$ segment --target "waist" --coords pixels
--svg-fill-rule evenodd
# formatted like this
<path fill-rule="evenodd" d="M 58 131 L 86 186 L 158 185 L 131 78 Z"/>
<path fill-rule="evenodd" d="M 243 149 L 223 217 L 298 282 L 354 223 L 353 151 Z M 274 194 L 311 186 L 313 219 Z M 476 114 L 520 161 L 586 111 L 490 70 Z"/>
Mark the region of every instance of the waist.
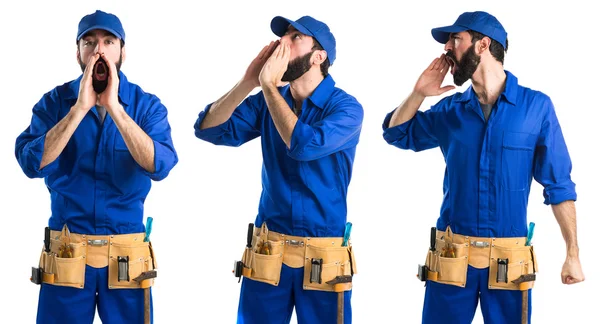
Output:
<path fill-rule="evenodd" d="M 107 266 L 110 258 L 115 257 L 111 251 L 111 247 L 125 247 L 130 250 L 144 250 L 148 249 L 148 242 L 144 242 L 145 233 L 120 234 L 106 235 L 94 235 L 71 233 L 65 236 L 63 232 L 50 230 L 50 247 L 51 251 L 59 255 L 61 254 L 61 249 L 65 244 L 69 246 L 72 252 L 71 257 L 75 258 L 84 256 L 88 265 L 97 268 L 103 268 Z"/>

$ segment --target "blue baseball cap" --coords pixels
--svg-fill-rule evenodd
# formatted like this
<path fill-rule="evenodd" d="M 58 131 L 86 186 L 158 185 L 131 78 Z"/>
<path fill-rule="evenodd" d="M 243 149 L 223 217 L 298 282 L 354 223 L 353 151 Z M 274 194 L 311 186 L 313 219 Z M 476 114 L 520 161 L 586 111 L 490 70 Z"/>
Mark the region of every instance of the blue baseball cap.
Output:
<path fill-rule="evenodd" d="M 441 27 L 432 29 L 432 35 L 434 39 L 440 43 L 445 44 L 449 39 L 450 33 L 456 33 L 468 30 L 472 30 L 480 33 L 498 42 L 506 49 L 506 45 L 507 33 L 499 21 L 492 15 L 486 12 L 480 11 L 476 11 L 474 12 L 466 12 L 460 15 L 454 24 L 450 26 Z"/>
<path fill-rule="evenodd" d="M 108 13 L 98 10 L 97 9 L 94 13 L 86 15 L 81 19 L 79 23 L 77 37 L 76 41 L 78 41 L 88 32 L 95 29 L 100 29 L 105 30 L 113 34 L 117 37 L 125 42 L 125 33 L 122 25 L 118 17 L 113 14 Z"/>
<path fill-rule="evenodd" d="M 271 28 L 275 35 L 280 37 L 284 36 L 287 30 L 290 25 L 303 34 L 310 36 L 316 39 L 326 52 L 331 66 L 336 58 L 336 41 L 328 26 L 324 23 L 309 16 L 304 16 L 295 21 L 279 16 L 276 17 L 271 20 Z"/>

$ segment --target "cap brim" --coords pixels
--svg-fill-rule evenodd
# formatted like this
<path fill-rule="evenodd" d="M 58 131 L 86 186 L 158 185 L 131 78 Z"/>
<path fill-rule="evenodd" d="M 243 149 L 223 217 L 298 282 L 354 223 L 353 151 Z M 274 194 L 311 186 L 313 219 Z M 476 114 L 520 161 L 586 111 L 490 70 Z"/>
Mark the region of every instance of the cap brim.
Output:
<path fill-rule="evenodd" d="M 448 42 L 450 34 L 452 33 L 456 33 L 461 32 L 467 30 L 467 28 L 461 26 L 451 25 L 453 26 L 448 26 L 431 29 L 433 30 L 431 31 L 433 38 L 438 42 L 444 44 Z"/>
<path fill-rule="evenodd" d="M 120 39 L 122 39 L 122 35 L 121 35 L 113 29 L 100 25 L 94 25 L 85 30 L 78 35 L 77 40 L 78 41 L 87 33 L 92 30 L 99 29 L 107 31 L 111 33 Z"/>
<path fill-rule="evenodd" d="M 314 36 L 310 31 L 303 26 L 292 20 L 280 16 L 274 17 L 271 22 L 271 29 L 275 35 L 280 37 L 284 36 L 288 29 L 290 25 L 303 34 L 310 36 Z"/>

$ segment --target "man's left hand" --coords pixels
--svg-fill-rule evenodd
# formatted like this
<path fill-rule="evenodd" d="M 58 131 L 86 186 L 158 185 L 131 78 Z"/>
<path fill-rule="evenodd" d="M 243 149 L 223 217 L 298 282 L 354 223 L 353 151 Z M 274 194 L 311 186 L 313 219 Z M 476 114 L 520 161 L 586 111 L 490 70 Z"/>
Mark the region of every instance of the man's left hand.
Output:
<path fill-rule="evenodd" d="M 107 64 L 110 71 L 109 76 L 108 84 L 106 89 L 100 94 L 98 94 L 97 104 L 106 108 L 107 112 L 112 115 L 117 109 L 122 108 L 119 102 L 118 96 L 119 86 L 119 78 L 115 63 L 108 59 L 105 54 L 101 54 L 102 57 Z"/>
<path fill-rule="evenodd" d="M 563 284 L 573 284 L 581 282 L 585 280 L 580 261 L 578 257 L 567 257 L 562 269 L 561 276 Z"/>
<path fill-rule="evenodd" d="M 262 88 L 269 87 L 276 87 L 281 84 L 281 80 L 283 76 L 287 69 L 289 61 L 290 55 L 290 46 L 285 42 L 281 42 L 274 51 L 263 67 L 258 78 Z"/>

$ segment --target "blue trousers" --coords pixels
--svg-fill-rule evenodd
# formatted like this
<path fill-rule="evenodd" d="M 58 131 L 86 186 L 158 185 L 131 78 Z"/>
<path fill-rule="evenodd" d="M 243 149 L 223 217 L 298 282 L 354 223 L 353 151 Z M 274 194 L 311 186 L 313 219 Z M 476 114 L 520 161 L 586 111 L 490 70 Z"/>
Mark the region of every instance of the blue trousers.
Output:
<path fill-rule="evenodd" d="M 481 310 L 485 324 L 520 324 L 522 308 L 522 291 L 488 289 L 488 278 L 489 268 L 479 269 L 469 266 L 467 273 L 467 280 L 465 288 L 430 281 L 426 281 L 426 288 L 423 312 L 422 323 L 431 324 L 435 323 L 454 324 L 460 324 L 471 323 L 474 317 L 479 300 L 481 300 Z M 528 307 L 528 324 L 531 318 L 531 290 L 529 290 Z"/>
<path fill-rule="evenodd" d="M 144 323 L 144 294 L 143 289 L 108 289 L 108 267 L 102 268 L 94 268 L 86 265 L 85 284 L 83 289 L 59 286 L 42 283 L 39 296 L 37 319 L 37 324 L 77 324 L 81 323 L 89 324 L 93 323 L 97 305 L 100 320 L 104 323 L 116 324 L 125 323 L 129 324 Z M 150 302 L 150 311 L 152 323 L 152 296 Z"/>
<path fill-rule="evenodd" d="M 304 268 L 291 268 L 283 264 L 278 287 L 243 277 L 239 303 L 237 324 L 275 324 L 289 323 L 295 306 L 298 324 L 327 324 L 336 323 L 337 317 L 337 303 L 338 293 L 303 289 Z M 350 299 L 352 291 L 346 291 L 344 295 L 344 323 L 352 323 Z"/>

